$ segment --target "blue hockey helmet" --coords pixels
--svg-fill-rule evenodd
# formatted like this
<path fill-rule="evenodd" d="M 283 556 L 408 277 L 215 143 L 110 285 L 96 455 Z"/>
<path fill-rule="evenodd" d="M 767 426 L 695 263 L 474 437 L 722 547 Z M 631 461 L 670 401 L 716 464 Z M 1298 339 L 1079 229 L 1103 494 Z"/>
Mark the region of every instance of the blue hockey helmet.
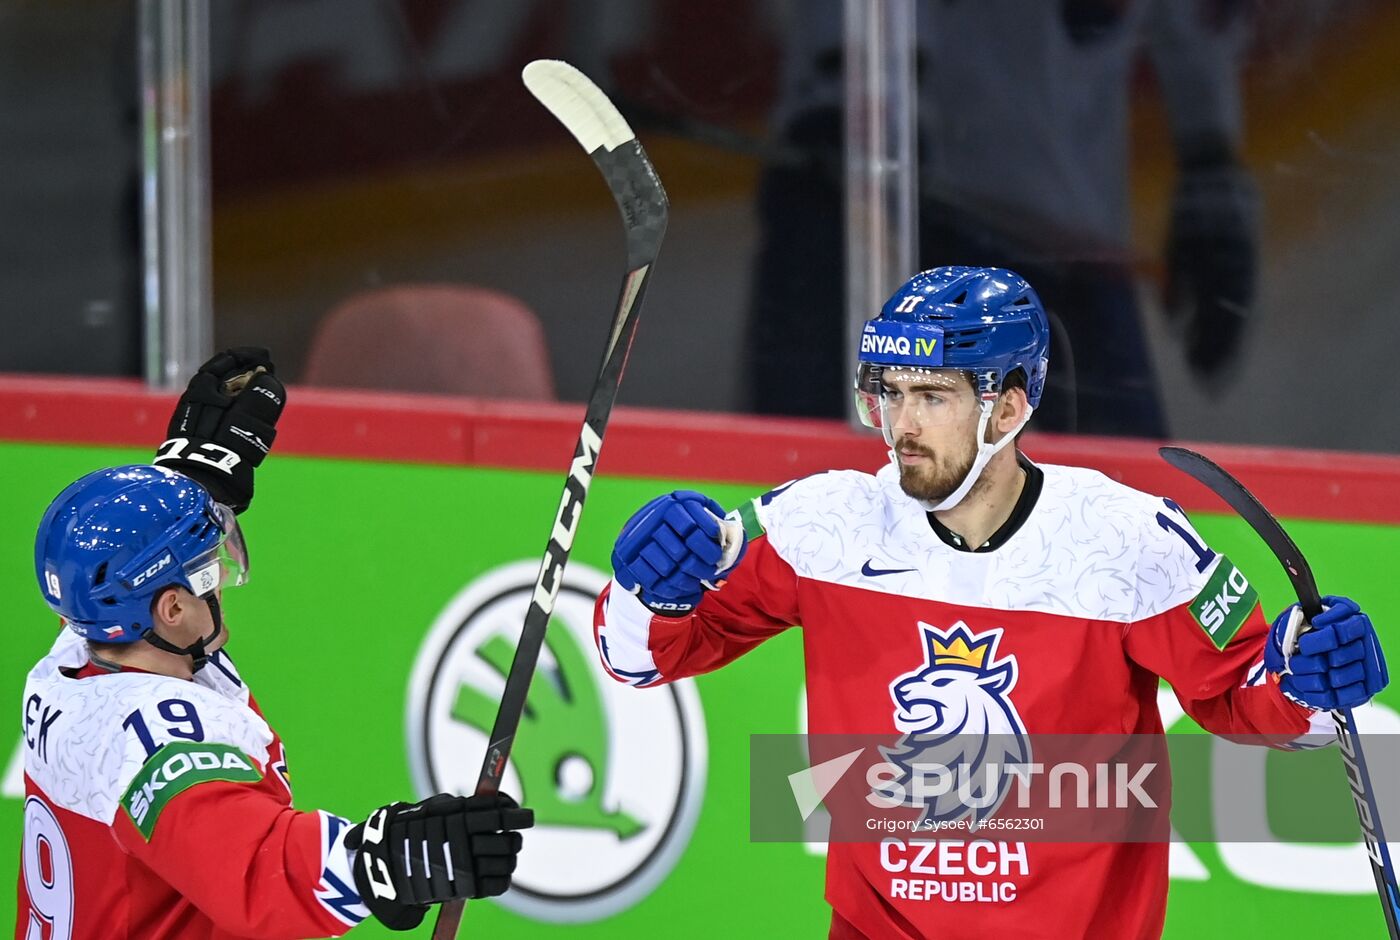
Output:
<path fill-rule="evenodd" d="M 219 587 L 240 584 L 247 578 L 247 550 L 232 510 L 214 501 L 203 487 L 176 471 L 145 465 L 130 465 L 90 472 L 63 490 L 46 510 L 38 529 L 35 550 L 36 573 L 45 601 L 74 631 L 91 640 L 114 643 L 130 643 L 145 637 L 152 628 L 151 602 L 167 587 L 180 586 L 210 601 Z"/>
<path fill-rule="evenodd" d="M 862 331 L 855 388 L 859 412 L 866 426 L 882 427 L 878 406 L 882 395 L 881 376 L 886 368 L 909 370 L 959 369 L 971 373 L 979 398 L 986 400 L 999 394 L 1008 375 L 1019 369 L 1024 373 L 1027 399 L 1032 408 L 1039 406 L 1048 365 L 1049 325 L 1043 306 L 1027 280 L 1007 269 L 988 267 L 944 266 L 924 271 L 905 282 L 884 305 L 879 315 L 866 323 Z"/>

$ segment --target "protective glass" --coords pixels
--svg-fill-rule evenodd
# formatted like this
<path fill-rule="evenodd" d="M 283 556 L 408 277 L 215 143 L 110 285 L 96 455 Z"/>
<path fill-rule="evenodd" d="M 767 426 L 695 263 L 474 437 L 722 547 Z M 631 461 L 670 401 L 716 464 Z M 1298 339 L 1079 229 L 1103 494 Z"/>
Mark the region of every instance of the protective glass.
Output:
<path fill-rule="evenodd" d="M 239 586 L 247 582 L 250 567 L 247 545 L 235 515 L 231 509 L 219 503 L 212 503 L 208 513 L 213 524 L 217 525 L 223 534 L 215 547 L 199 556 L 186 566 L 185 571 L 195 594 L 203 596 L 217 589 Z"/>
<path fill-rule="evenodd" d="M 220 503 L 215 503 L 213 509 L 225 536 L 218 547 L 219 555 L 225 577 L 224 586 L 236 586 L 246 583 L 250 569 L 249 555 L 245 539 L 233 510 Z"/>
<path fill-rule="evenodd" d="M 883 366 L 862 362 L 858 370 L 855 388 L 857 411 L 865 426 L 888 432 L 896 428 L 929 428 L 943 426 L 962 420 L 974 413 L 977 400 L 966 372 L 957 370 Z"/>

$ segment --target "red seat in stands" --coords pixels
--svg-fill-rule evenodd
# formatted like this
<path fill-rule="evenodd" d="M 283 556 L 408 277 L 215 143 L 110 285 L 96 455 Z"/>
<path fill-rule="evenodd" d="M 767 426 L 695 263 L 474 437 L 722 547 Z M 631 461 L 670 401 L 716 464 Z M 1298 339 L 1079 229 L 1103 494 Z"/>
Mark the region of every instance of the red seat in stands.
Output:
<path fill-rule="evenodd" d="M 555 386 L 543 330 L 535 314 L 519 300 L 500 292 L 476 286 L 444 284 L 412 284 L 381 288 L 354 295 L 336 306 L 317 326 L 302 379 L 306 385 L 538 400 L 555 400 Z"/>

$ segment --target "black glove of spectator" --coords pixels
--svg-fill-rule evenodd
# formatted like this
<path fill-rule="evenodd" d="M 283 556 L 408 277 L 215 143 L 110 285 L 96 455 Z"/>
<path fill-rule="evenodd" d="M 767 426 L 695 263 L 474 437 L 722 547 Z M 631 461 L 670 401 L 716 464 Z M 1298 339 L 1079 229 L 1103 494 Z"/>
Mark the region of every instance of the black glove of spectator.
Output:
<path fill-rule="evenodd" d="M 285 404 L 285 388 L 275 376 L 268 350 L 256 347 L 238 347 L 219 353 L 202 365 L 190 381 L 176 407 L 167 429 L 167 439 L 160 447 L 152 463 L 186 474 L 209 490 L 213 498 L 240 513 L 251 503 L 254 487 L 253 472 L 266 456 L 276 435 L 275 426 Z"/>
<path fill-rule="evenodd" d="M 1197 375 L 1212 380 L 1237 357 L 1255 295 L 1257 260 L 1258 197 L 1251 176 L 1227 154 L 1217 154 L 1184 161 L 1173 200 L 1167 250 L 1166 308 L 1171 318 L 1184 322 L 1186 352 L 1189 364 Z"/>
<path fill-rule="evenodd" d="M 347 834 L 345 845 L 358 853 L 352 865 L 356 887 L 370 912 L 391 930 L 409 930 L 421 923 L 428 905 L 451 900 L 501 895 L 508 889 L 523 839 L 518 831 L 534 826 L 533 811 L 521 808 L 509 795 L 459 797 L 440 793 L 418 804 L 394 803 L 381 808 Z"/>

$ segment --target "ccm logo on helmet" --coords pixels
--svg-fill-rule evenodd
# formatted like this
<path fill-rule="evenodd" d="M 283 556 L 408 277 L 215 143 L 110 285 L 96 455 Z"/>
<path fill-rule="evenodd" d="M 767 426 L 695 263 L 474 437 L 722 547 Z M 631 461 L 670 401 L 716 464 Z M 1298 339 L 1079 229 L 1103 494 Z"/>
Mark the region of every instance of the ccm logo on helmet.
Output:
<path fill-rule="evenodd" d="M 137 588 L 149 579 L 173 564 L 174 560 L 172 553 L 166 552 L 161 558 L 133 578 L 130 584 L 131 588 Z"/>

